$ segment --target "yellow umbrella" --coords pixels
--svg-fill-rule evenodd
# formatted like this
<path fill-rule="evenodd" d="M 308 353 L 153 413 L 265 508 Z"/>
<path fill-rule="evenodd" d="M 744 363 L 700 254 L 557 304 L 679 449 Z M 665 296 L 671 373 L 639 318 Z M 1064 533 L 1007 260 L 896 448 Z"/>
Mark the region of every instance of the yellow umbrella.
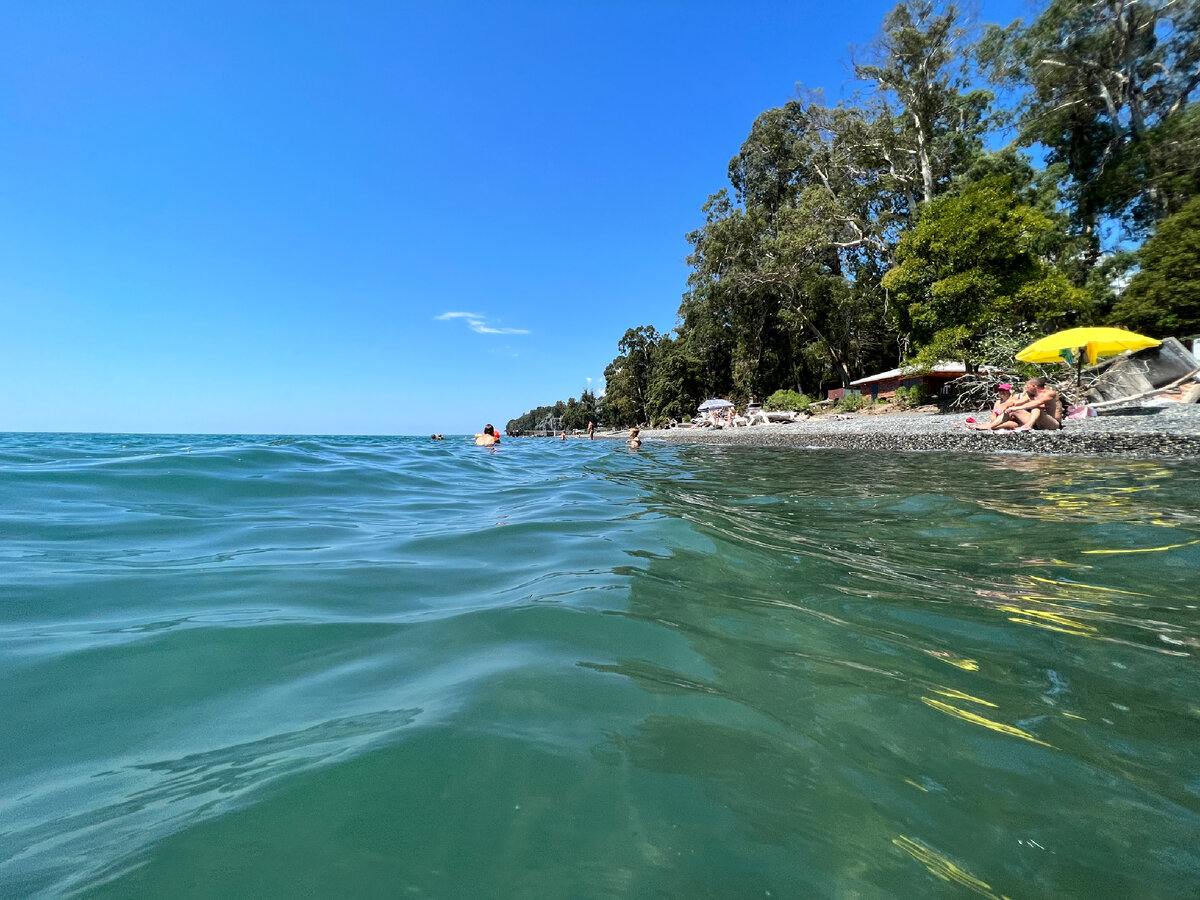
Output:
<path fill-rule="evenodd" d="M 1060 361 L 1082 365 L 1082 360 L 1076 351 L 1083 349 L 1089 363 L 1094 365 L 1098 358 L 1159 345 L 1162 341 L 1121 329 L 1109 327 L 1083 327 L 1061 331 L 1038 340 L 1018 353 L 1016 359 L 1024 362 L 1045 363 Z"/>

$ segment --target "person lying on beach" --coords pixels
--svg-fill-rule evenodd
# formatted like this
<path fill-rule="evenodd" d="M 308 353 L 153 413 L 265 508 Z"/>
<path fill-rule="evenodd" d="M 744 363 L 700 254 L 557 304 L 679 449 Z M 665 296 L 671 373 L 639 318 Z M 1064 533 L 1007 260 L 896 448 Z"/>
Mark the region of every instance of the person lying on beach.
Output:
<path fill-rule="evenodd" d="M 639 435 L 639 430 L 636 426 L 630 429 L 630 436 L 628 443 L 631 449 L 636 449 L 640 447 L 642 443 L 642 441 Z"/>
<path fill-rule="evenodd" d="M 491 446 L 500 443 L 500 438 L 496 433 L 493 425 L 489 423 L 485 425 L 483 432 L 475 434 L 475 444 L 479 446 Z"/>

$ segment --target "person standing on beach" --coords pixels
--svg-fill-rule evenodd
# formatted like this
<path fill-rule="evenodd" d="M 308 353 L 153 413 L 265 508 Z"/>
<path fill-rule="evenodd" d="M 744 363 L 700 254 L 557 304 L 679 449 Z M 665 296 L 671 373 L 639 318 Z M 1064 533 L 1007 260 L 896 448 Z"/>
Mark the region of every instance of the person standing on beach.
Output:
<path fill-rule="evenodd" d="M 594 435 L 595 425 L 594 421 L 588 421 L 587 431 L 589 440 L 594 440 Z"/>

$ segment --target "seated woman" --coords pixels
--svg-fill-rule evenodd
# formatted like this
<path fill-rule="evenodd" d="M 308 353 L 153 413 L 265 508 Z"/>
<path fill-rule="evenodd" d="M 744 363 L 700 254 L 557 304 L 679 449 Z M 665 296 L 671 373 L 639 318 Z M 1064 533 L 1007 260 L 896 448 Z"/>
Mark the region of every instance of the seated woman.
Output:
<path fill-rule="evenodd" d="M 987 423 L 978 423 L 972 418 L 968 418 L 966 428 L 974 430 L 992 430 L 1001 422 L 1008 409 L 1019 402 L 1020 398 L 1014 397 L 1012 385 L 1008 383 L 1002 383 L 997 386 L 998 399 L 993 406 L 990 417 Z"/>

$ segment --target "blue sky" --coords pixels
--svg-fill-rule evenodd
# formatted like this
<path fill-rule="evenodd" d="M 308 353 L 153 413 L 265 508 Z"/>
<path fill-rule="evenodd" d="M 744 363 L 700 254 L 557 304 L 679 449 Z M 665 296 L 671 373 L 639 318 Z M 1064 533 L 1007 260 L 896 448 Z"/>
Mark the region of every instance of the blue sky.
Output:
<path fill-rule="evenodd" d="M 701 225 L 704 199 L 726 185 L 726 168 L 758 113 L 794 97 L 796 83 L 823 89 L 831 103 L 850 90 L 849 47 L 869 43 L 891 3 L 738 2 L 268 3 L 192 2 L 10 4 L 0 65 L 0 430 L 380 434 L 469 433 L 587 389 L 598 390 L 625 328 L 646 324 L 669 331 L 687 278 L 685 234 Z M 1005 23 L 1029 10 L 1020 0 L 990 0 L 978 18 Z"/>

